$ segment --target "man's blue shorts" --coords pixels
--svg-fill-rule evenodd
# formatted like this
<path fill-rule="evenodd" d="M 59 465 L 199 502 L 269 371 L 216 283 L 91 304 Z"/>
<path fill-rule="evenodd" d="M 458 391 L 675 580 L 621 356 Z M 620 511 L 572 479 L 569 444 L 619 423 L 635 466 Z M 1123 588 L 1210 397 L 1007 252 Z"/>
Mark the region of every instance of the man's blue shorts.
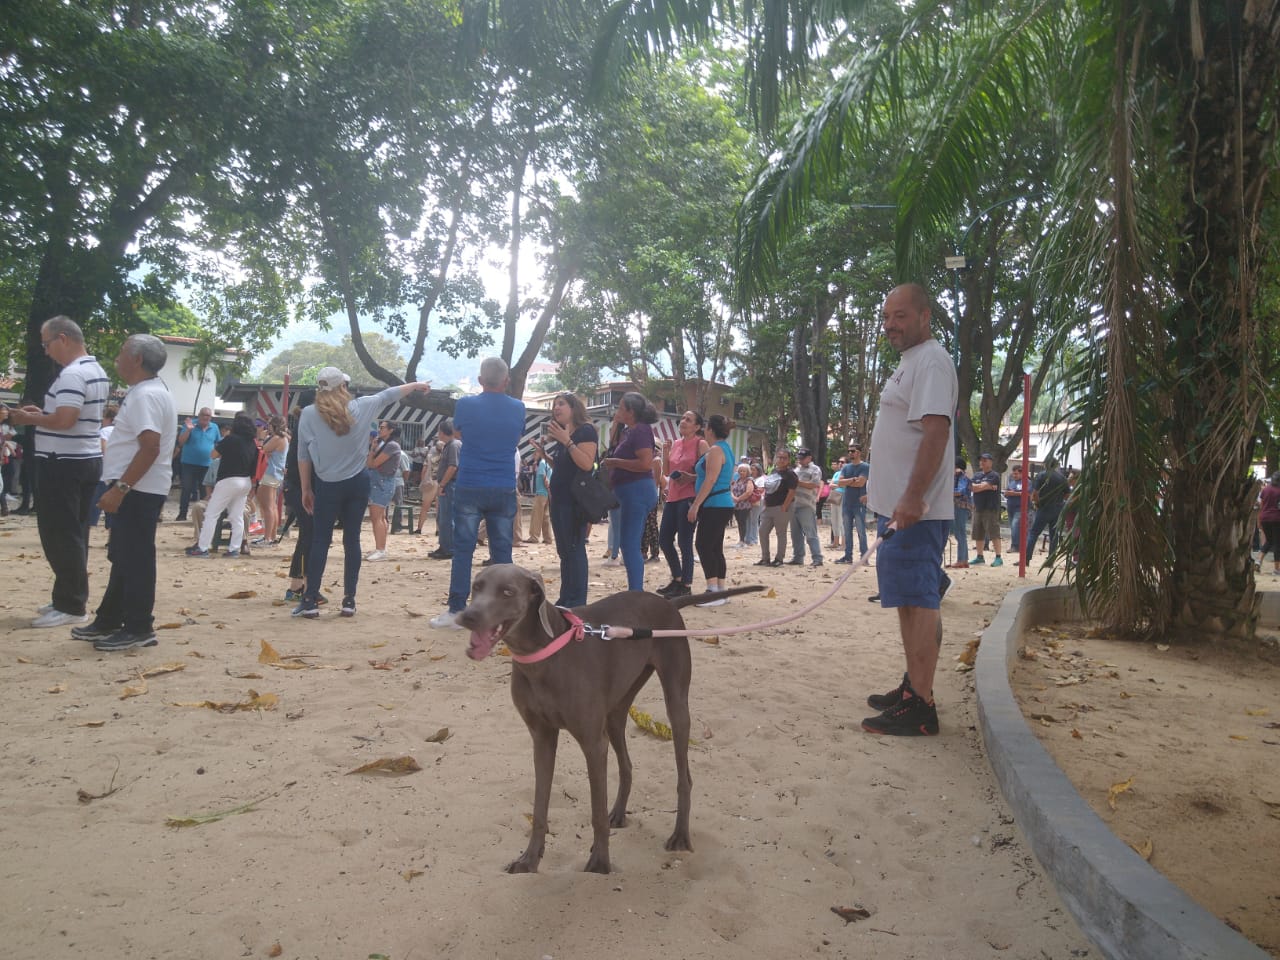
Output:
<path fill-rule="evenodd" d="M 876 556 L 876 568 L 881 607 L 892 608 L 905 606 L 932 609 L 939 609 L 942 578 L 942 554 L 952 520 L 922 520 L 903 530 L 896 530 L 891 537 L 881 543 Z M 878 536 L 883 537 L 891 520 L 881 516 L 878 520 Z"/>

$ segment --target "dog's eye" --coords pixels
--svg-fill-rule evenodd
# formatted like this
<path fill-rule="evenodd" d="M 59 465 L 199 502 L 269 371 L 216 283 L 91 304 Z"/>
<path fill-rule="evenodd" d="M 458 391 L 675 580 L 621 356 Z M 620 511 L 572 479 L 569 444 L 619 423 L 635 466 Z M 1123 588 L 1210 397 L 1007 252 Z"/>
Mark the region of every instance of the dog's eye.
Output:
<path fill-rule="evenodd" d="M 502 592 L 504 597 L 513 597 L 515 592 L 512 588 L 508 587 L 507 588 L 503 588 Z"/>

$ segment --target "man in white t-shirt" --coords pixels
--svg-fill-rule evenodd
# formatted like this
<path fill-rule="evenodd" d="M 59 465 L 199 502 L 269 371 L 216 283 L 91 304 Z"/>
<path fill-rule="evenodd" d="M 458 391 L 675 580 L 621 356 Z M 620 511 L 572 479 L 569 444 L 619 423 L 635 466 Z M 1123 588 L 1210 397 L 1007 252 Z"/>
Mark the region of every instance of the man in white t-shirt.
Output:
<path fill-rule="evenodd" d="M 796 451 L 797 463 L 795 470 L 797 482 L 791 526 L 791 533 L 793 557 L 788 563 L 792 565 L 804 565 L 805 544 L 808 543 L 812 566 L 823 566 L 820 538 L 818 534 L 816 509 L 823 478 L 821 468 L 814 462 L 812 453 L 808 448 L 802 447 Z"/>
<path fill-rule="evenodd" d="M 102 449 L 99 432 L 111 383 L 94 357 L 88 354 L 81 327 L 68 317 L 60 315 L 47 320 L 41 327 L 41 342 L 50 359 L 62 368 L 45 393 L 43 408 L 30 404 L 11 412 L 12 423 L 35 426 L 35 456 L 38 530 L 43 551 L 55 577 L 49 602 L 30 625 L 40 629 L 84 623 L 89 590 L 87 564 L 90 517 L 94 493 L 101 475 Z"/>
<path fill-rule="evenodd" d="M 884 712 L 861 722 L 866 732 L 896 735 L 936 735 L 939 728 L 932 690 L 941 639 L 942 550 L 954 516 L 952 490 L 954 443 L 952 425 L 959 395 L 955 368 L 945 349 L 930 334 L 930 298 L 922 286 L 909 284 L 893 289 L 884 303 L 882 327 L 887 341 L 901 353 L 901 363 L 885 384 L 871 442 L 871 460 L 875 465 L 866 487 L 869 507 L 879 518 L 881 538 L 892 525 L 893 532 L 878 549 L 877 574 L 881 606 L 897 608 L 907 668 L 900 686 L 889 693 L 868 697 L 868 705 Z"/>
<path fill-rule="evenodd" d="M 152 624 L 156 585 L 156 528 L 173 479 L 171 454 L 177 438 L 177 410 L 167 387 L 157 374 L 168 358 L 164 344 L 154 336 L 139 333 L 126 339 L 116 359 L 117 371 L 130 388 L 120 407 L 103 459 L 103 478 L 109 485 L 98 501 L 101 509 L 114 516 L 108 545 L 109 581 L 93 622 L 72 630 L 72 637 L 93 642 L 98 651 L 114 651 L 153 646 L 157 643 Z"/>

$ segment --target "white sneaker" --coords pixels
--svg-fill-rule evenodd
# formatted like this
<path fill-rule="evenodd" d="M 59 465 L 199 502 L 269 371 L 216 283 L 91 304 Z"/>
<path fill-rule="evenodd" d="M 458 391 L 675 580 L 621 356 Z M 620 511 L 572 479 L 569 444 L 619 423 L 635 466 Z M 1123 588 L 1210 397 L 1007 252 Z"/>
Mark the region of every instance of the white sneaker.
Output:
<path fill-rule="evenodd" d="M 52 603 L 46 603 L 37 608 L 36 612 L 38 616 L 45 614 L 55 609 Z"/>
<path fill-rule="evenodd" d="M 695 604 L 698 607 L 704 608 L 709 607 L 716 607 L 725 605 L 728 601 L 728 598 L 718 598 L 720 599 L 711 600 Z"/>
<path fill-rule="evenodd" d="M 54 609 L 50 609 L 31 621 L 31 628 L 47 628 L 72 625 L 78 625 L 87 623 L 89 619 L 87 615 L 75 615 L 58 611 Z"/>
<path fill-rule="evenodd" d="M 603 566 L 608 567 L 616 567 L 621 565 L 621 562 L 619 558 L 609 558 L 604 562 Z"/>
<path fill-rule="evenodd" d="M 429 622 L 433 628 L 444 629 L 462 629 L 456 622 L 456 614 L 446 611 L 432 618 Z"/>
<path fill-rule="evenodd" d="M 364 559 L 372 562 L 388 560 L 388 553 L 384 550 L 375 550 L 367 554 Z"/>

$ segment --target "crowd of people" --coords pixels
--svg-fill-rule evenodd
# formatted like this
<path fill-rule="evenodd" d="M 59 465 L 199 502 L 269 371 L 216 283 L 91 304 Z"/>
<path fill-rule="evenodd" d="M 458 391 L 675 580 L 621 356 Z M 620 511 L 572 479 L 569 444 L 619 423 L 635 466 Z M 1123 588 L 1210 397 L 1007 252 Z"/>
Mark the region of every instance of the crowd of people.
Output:
<path fill-rule="evenodd" d="M 898 688 L 866 698 L 877 714 L 861 724 L 870 733 L 929 736 L 939 730 L 932 686 L 942 632 L 940 602 L 951 582 L 944 569 L 1004 565 L 1001 508 L 1008 509 L 1011 554 L 1030 560 L 1043 533 L 1052 553 L 1060 536 L 1074 537 L 1076 469 L 1063 470 L 1051 456 L 1033 479 L 1015 461 L 1004 476 L 985 450 L 973 469 L 956 451 L 952 415 L 958 399 L 954 366 L 930 332 L 930 301 L 922 287 L 910 284 L 894 289 L 885 301 L 882 329 L 902 360 L 885 385 L 868 453 L 857 440 L 824 472 L 807 446 L 776 449 L 770 462 L 748 456 L 735 459 L 726 417 L 685 411 L 672 441 L 657 438 L 658 410 L 634 390 L 619 397 L 605 438 L 591 421 L 581 398 L 569 391 L 555 396 L 545 429 L 522 458 L 528 411 L 509 391 L 510 371 L 499 357 L 481 362 L 478 394 L 461 398 L 433 439 L 404 450 L 399 425 L 374 415 L 430 384 L 420 381 L 354 397 L 346 373 L 332 366 L 320 370 L 314 387 L 296 394 L 291 421 L 240 414 L 220 428 L 207 407 L 180 424 L 160 372 L 167 359 L 163 342 L 147 334 L 128 337 L 114 363 L 129 389 L 117 407 L 106 372 L 87 351 L 82 330 L 67 317 L 53 317 L 42 326 L 42 345 L 59 369 L 41 404 L 0 412 L 0 440 L 6 489 L 21 455 L 17 429 L 31 428 L 38 530 L 53 577 L 49 602 L 38 609 L 33 628 L 64 626 L 103 652 L 155 645 L 156 528 L 175 479 L 179 487 L 178 520 L 191 519 L 198 531 L 188 557 L 210 558 L 223 514 L 231 529 L 225 557 L 248 556 L 251 516 L 262 526 L 257 543 L 274 544 L 291 525 L 297 529 L 286 594 L 294 617 L 317 618 L 328 601 L 320 589 L 336 529 L 344 541 L 340 616 L 354 617 L 362 562 L 386 560 L 389 516 L 409 485 L 420 492 L 418 535 L 429 507 L 435 507 L 437 546 L 427 556 L 451 563 L 447 604 L 430 625 L 452 630 L 469 597 L 478 546 L 487 546 L 487 563 L 511 563 L 513 546 L 523 542 L 520 494 L 532 501 L 528 542 L 554 543 L 560 566 L 557 606 L 574 607 L 588 602 L 588 537 L 602 507 L 589 510 L 582 491 L 605 479 L 613 498 L 605 563 L 623 566 L 628 590 L 646 590 L 646 562 L 665 559 L 669 581 L 655 592 L 670 599 L 700 592 L 703 608 L 725 605 L 727 528 L 736 521 L 737 549 L 759 548 L 757 566 L 824 565 L 822 523 L 837 565 L 868 555 L 868 522 L 877 527 L 877 603 L 897 610 L 906 668 Z M 99 512 L 108 516 L 110 580 L 91 620 L 88 612 L 87 535 Z M 1258 525 L 1280 576 L 1280 473 L 1259 494 Z M 363 554 L 360 533 L 368 515 L 374 550 Z M 955 559 L 942 563 L 948 537 L 955 538 Z"/>

